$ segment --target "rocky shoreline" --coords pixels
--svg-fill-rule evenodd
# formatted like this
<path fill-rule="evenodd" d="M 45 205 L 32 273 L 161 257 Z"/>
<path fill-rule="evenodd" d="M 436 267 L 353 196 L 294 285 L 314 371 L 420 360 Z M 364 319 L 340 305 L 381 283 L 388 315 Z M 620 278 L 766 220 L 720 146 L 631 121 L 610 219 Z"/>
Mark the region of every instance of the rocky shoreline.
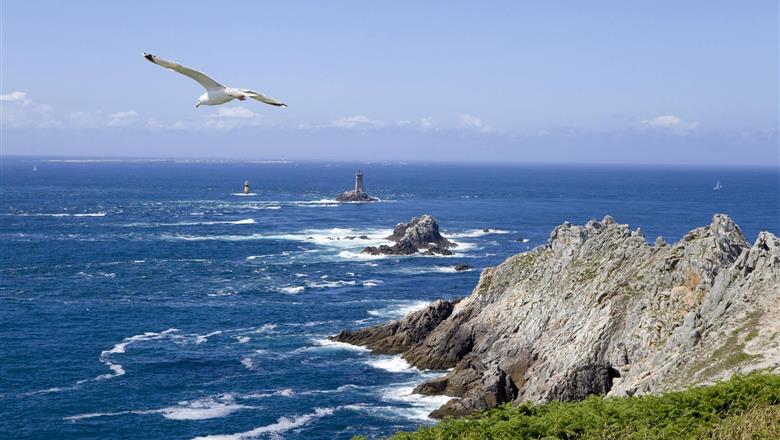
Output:
<path fill-rule="evenodd" d="M 659 238 L 650 246 L 641 231 L 615 222 L 610 216 L 579 226 L 565 223 L 553 229 L 547 244 L 513 256 L 496 267 L 485 269 L 472 295 L 456 301 L 436 301 L 424 309 L 384 325 L 339 333 L 333 340 L 367 347 L 377 353 L 399 354 L 417 369 L 450 370 L 445 376 L 417 386 L 416 393 L 454 397 L 431 415 L 436 417 L 465 415 L 507 402 L 577 400 L 592 395 L 623 396 L 673 390 L 727 378 L 734 373 L 765 369 L 780 373 L 780 240 L 771 233 L 761 232 L 751 247 L 736 224 L 726 215 L 714 215 L 711 225 L 693 230 L 671 246 Z"/>

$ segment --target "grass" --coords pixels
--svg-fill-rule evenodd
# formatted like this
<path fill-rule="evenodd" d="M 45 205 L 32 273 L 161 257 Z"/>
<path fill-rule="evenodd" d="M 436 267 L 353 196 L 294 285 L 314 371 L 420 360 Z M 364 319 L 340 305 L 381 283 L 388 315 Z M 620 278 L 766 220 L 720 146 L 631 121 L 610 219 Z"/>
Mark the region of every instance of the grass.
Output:
<path fill-rule="evenodd" d="M 703 439 L 722 440 L 729 439 L 780 440 L 780 375 L 756 373 L 745 376 L 735 376 L 731 379 L 708 387 L 695 387 L 681 392 L 620 398 L 602 398 L 593 396 L 579 402 L 553 402 L 539 405 L 525 404 L 517 406 L 507 405 L 464 418 L 445 420 L 432 427 L 422 428 L 415 432 L 404 432 L 393 435 L 392 440 L 433 440 L 456 439 L 482 440 L 499 439 L 561 439 L 565 440 L 660 439 Z"/>

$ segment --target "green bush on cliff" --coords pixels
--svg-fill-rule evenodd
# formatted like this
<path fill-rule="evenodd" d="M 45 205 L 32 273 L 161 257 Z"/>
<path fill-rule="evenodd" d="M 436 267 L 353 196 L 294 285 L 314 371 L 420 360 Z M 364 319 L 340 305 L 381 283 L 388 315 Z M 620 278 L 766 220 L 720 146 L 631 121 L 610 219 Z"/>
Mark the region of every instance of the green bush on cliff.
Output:
<path fill-rule="evenodd" d="M 707 387 L 696 387 L 680 392 L 624 398 L 603 398 L 594 396 L 579 402 L 555 402 L 537 405 L 527 404 L 516 406 L 507 405 L 464 418 L 444 420 L 432 427 L 424 428 L 412 433 L 399 433 L 393 436 L 393 440 L 464 439 L 602 439 L 780 439 L 780 375 L 752 374 L 747 376 L 736 376 L 730 380 Z"/>

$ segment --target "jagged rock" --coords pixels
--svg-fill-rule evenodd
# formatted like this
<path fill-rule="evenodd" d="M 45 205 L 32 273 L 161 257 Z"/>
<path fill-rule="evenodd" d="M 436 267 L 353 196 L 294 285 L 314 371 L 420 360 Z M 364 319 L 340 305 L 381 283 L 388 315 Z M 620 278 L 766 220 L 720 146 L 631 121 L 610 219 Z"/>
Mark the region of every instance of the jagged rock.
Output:
<path fill-rule="evenodd" d="M 764 369 L 780 373 L 780 239 L 768 232 L 761 232 L 751 247 L 735 223 L 725 215 L 714 215 L 711 225 L 693 230 L 676 243 L 649 245 L 641 232 L 615 222 L 610 216 L 578 227 L 566 222 L 553 230 L 547 244 L 511 257 L 496 267 L 485 269 L 471 295 L 455 303 L 440 301 L 424 310 L 387 324 L 338 335 L 335 340 L 363 345 L 383 353 L 400 354 L 411 364 L 422 369 L 452 369 L 447 374 L 417 387 L 416 392 L 456 397 L 431 415 L 438 417 L 467 414 L 507 402 L 577 400 L 591 394 L 619 396 L 665 391 L 714 382 L 735 373 Z"/>
<path fill-rule="evenodd" d="M 370 346 L 372 350 L 378 353 L 397 353 L 407 350 L 424 339 L 434 328 L 450 315 L 455 303 L 441 300 L 429 304 L 425 309 L 410 313 L 402 320 L 394 321 L 384 326 L 359 330 L 354 332 L 344 331 L 329 339 L 361 346 Z"/>
<path fill-rule="evenodd" d="M 454 269 L 459 272 L 464 271 L 471 269 L 471 268 L 469 265 L 462 263 L 455 265 Z"/>
<path fill-rule="evenodd" d="M 452 255 L 451 249 L 458 245 L 448 240 L 440 234 L 437 220 L 431 216 L 426 214 L 412 219 L 409 223 L 400 223 L 396 225 L 392 234 L 386 239 L 396 242 L 394 245 L 381 245 L 377 247 L 367 247 L 361 252 L 373 255 L 410 255 L 422 252 L 425 255 Z"/>

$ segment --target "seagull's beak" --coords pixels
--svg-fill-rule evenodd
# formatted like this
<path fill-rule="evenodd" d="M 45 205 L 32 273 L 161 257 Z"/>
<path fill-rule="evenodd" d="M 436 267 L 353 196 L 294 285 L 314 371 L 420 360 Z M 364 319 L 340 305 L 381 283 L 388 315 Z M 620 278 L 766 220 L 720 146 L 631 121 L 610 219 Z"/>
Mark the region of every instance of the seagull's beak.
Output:
<path fill-rule="evenodd" d="M 201 104 L 200 102 L 196 102 L 195 108 L 198 108 Z"/>

